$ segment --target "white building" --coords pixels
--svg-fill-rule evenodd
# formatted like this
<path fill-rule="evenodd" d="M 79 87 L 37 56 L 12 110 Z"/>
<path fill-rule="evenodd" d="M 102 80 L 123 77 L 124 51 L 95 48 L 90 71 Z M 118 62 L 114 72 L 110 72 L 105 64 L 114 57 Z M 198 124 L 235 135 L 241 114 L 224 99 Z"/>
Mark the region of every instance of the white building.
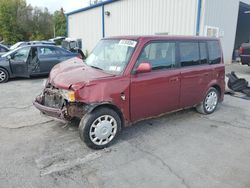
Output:
<path fill-rule="evenodd" d="M 81 38 L 83 42 L 83 49 L 90 52 L 98 41 L 104 37 L 123 35 L 148 35 L 157 34 L 180 35 L 189 35 L 212 36 L 220 37 L 221 39 L 224 52 L 224 57 L 226 62 L 231 62 L 234 50 L 239 48 L 240 44 L 249 40 L 250 36 L 250 0 L 165 0 L 107 0 L 104 2 L 71 12 L 67 14 L 67 19 L 68 37 L 75 38 Z"/>

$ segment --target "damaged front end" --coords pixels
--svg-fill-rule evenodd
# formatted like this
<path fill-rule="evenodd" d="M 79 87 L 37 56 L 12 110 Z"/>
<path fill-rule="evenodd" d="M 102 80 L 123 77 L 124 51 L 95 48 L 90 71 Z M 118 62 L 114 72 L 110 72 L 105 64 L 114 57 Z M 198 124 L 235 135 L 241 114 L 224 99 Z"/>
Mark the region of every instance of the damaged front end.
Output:
<path fill-rule="evenodd" d="M 51 86 L 46 86 L 42 94 L 37 97 L 33 103 L 35 107 L 39 110 L 44 114 L 51 117 L 59 119 L 65 121 L 69 121 L 73 119 L 74 118 L 82 118 L 87 111 L 87 105 L 86 105 L 82 103 L 75 102 L 75 99 L 74 92 L 70 90 L 59 89 L 54 87 L 50 85 Z"/>

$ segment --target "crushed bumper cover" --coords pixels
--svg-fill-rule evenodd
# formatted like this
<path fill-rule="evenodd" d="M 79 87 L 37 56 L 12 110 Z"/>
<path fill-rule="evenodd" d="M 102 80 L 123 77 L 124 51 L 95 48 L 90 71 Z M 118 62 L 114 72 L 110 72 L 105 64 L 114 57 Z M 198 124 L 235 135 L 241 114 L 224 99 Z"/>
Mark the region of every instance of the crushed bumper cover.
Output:
<path fill-rule="evenodd" d="M 33 103 L 34 106 L 45 115 L 61 120 L 65 121 L 69 121 L 69 119 L 65 118 L 65 108 L 64 110 L 50 107 L 44 106 L 42 103 L 42 97 L 40 96 L 38 96 Z"/>
<path fill-rule="evenodd" d="M 44 96 L 40 95 L 33 101 L 33 105 L 43 114 L 57 119 L 63 121 L 69 121 L 73 119 L 74 118 L 79 118 L 81 119 L 88 111 L 88 109 L 89 105 L 84 105 L 81 103 L 68 103 L 59 108 L 47 106 L 44 103 Z"/>

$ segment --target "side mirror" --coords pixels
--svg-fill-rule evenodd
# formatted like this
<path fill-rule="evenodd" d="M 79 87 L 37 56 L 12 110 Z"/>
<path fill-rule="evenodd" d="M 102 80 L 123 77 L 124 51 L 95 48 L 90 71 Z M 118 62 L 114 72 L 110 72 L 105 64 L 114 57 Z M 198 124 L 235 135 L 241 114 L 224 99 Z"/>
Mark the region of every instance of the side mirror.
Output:
<path fill-rule="evenodd" d="M 136 69 L 136 73 L 144 73 L 151 72 L 152 68 L 149 62 L 141 62 L 143 63 L 139 64 L 138 68 Z"/>
<path fill-rule="evenodd" d="M 11 55 L 8 55 L 7 58 L 9 61 L 11 59 Z"/>

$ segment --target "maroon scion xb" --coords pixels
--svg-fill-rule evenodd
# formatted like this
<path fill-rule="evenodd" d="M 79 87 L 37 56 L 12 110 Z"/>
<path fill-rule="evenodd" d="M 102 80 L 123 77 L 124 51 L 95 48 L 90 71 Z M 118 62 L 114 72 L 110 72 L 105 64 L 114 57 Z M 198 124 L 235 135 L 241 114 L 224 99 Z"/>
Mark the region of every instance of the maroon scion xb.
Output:
<path fill-rule="evenodd" d="M 101 40 L 97 45 L 86 61 L 76 58 L 71 59 L 55 66 L 50 73 L 50 75 L 42 94 L 35 99 L 34 104 L 43 114 L 67 121 L 70 121 L 76 118 L 80 120 L 79 130 L 81 139 L 90 147 L 96 149 L 105 148 L 113 142 L 123 127 L 130 125 L 135 122 L 143 119 L 155 117 L 159 115 L 191 107 L 195 107 L 197 111 L 203 114 L 210 114 L 214 112 L 219 102 L 223 101 L 225 86 L 225 70 L 220 42 L 217 38 L 168 36 L 125 36 L 123 37 L 114 37 Z"/>

